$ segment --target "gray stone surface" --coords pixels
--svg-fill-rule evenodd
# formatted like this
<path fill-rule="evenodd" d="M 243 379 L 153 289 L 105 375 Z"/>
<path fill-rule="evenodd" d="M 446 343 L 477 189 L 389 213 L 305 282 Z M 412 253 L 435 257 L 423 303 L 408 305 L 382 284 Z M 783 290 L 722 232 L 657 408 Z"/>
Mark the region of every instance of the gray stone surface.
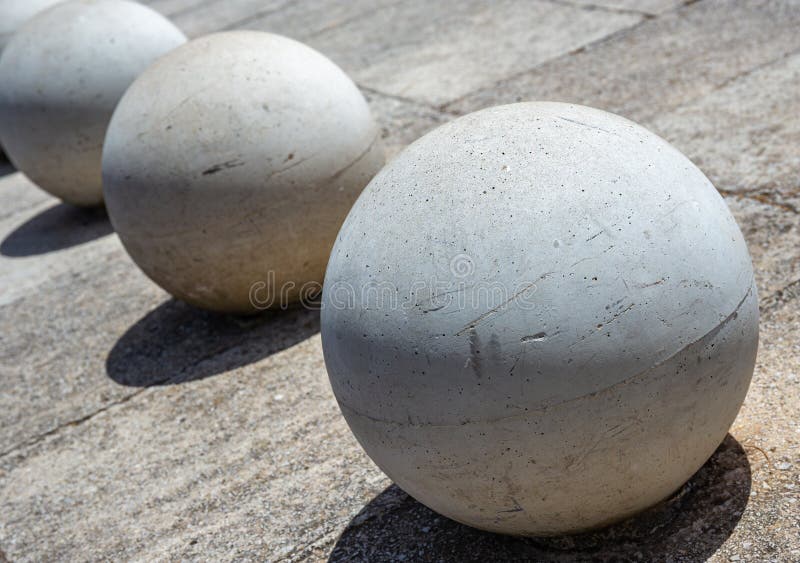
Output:
<path fill-rule="evenodd" d="M 303 44 L 280 35 L 240 29 L 199 37 L 167 54 L 141 74 L 123 96 L 108 127 L 103 150 L 103 191 L 111 223 L 132 259 L 153 280 L 177 298 L 204 309 L 243 314 L 284 307 L 319 292 L 330 252 L 340 227 L 355 200 L 386 161 L 379 132 L 365 98 L 349 77 L 325 56 Z"/>
<path fill-rule="evenodd" d="M 569 101 L 607 110 L 646 125 L 656 115 L 701 97 L 760 67 L 771 63 L 800 48 L 800 36 L 797 32 L 800 16 L 796 3 L 790 0 L 766 1 L 737 0 L 733 1 L 705 0 L 665 14 L 619 33 L 613 38 L 576 53 L 550 60 L 533 70 L 494 84 L 447 105 L 446 109 L 461 114 L 491 105 L 529 100 Z"/>
<path fill-rule="evenodd" d="M 524 96 L 580 102 L 620 112 L 656 129 L 692 156 L 726 193 L 753 257 L 762 310 L 761 348 L 751 389 L 728 440 L 681 493 L 662 507 L 595 536 L 539 542 L 481 534 L 437 516 L 394 488 L 361 451 L 337 410 L 322 366 L 317 314 L 296 311 L 247 321 L 201 313 L 173 301 L 138 272 L 98 216 L 73 216 L 17 173 L 0 177 L 0 429 L 0 552 L 0 560 L 108 559 L 163 560 L 208 559 L 375 561 L 489 561 L 517 556 L 538 560 L 793 561 L 800 559 L 800 347 L 800 219 L 790 194 L 799 187 L 790 170 L 796 159 L 797 104 L 791 93 L 800 7 L 796 2 L 698 1 L 682 7 L 609 1 L 600 8 L 582 8 L 573 43 L 590 45 L 573 53 L 554 48 L 532 65 L 501 66 L 528 57 L 529 43 L 497 40 L 496 66 L 477 66 L 474 77 L 448 91 L 465 92 L 463 99 L 444 109 L 462 112 Z M 436 80 L 420 80 L 413 101 L 380 87 L 395 84 L 394 68 L 372 69 L 381 59 L 417 64 L 413 51 L 426 41 L 437 45 L 439 26 L 448 23 L 441 55 L 459 61 L 448 41 L 482 32 L 480 20 L 426 16 L 438 25 L 419 26 L 403 36 L 403 14 L 428 13 L 431 2 L 408 1 L 389 17 L 373 2 L 288 2 L 282 11 L 258 15 L 271 1 L 230 16 L 254 26 L 300 37 L 304 30 L 329 43 L 364 89 L 392 153 L 452 115 L 429 106 L 442 95 Z M 196 10 L 225 9 L 210 0 L 157 0 L 150 4 L 165 11 Z M 369 38 L 363 13 L 382 26 L 386 54 L 358 50 Z M 640 22 L 603 38 L 580 36 L 586 29 L 618 29 L 620 16 Z M 197 25 L 209 31 L 231 24 L 198 12 Z M 519 13 L 527 3 L 505 4 L 497 14 Z M 618 9 L 659 12 L 655 17 L 613 12 Z"/>
<path fill-rule="evenodd" d="M 774 202 L 797 213 L 800 209 L 800 99 L 798 95 L 800 80 L 800 51 L 765 64 L 704 97 L 681 106 L 652 120 L 651 127 L 670 140 L 702 168 L 717 187 L 725 191 L 745 194 Z"/>
<path fill-rule="evenodd" d="M 507 75 L 528 70 L 553 57 L 567 53 L 641 21 L 642 14 L 595 10 L 540 0 L 521 2 L 505 0 L 488 4 L 479 1 L 418 3 L 383 0 L 376 3 L 322 1 L 308 7 L 294 3 L 237 0 L 233 2 L 205 3 L 174 13 L 175 23 L 192 35 L 231 25 L 280 33 L 305 41 L 330 57 L 360 84 L 388 93 L 434 104 L 442 104 L 482 86 L 488 86 Z M 263 6 L 252 17 L 237 20 L 233 15 L 236 5 L 251 7 L 255 4 Z"/>
<path fill-rule="evenodd" d="M 752 375 L 758 340 L 758 303 L 747 245 L 723 200 L 699 169 L 661 138 L 614 114 L 573 104 L 532 102 L 490 108 L 464 116 L 427 134 L 388 164 L 363 192 L 342 227 L 328 262 L 321 320 L 323 347 L 333 390 L 351 429 L 372 459 L 402 488 L 443 515 L 485 530 L 526 535 L 550 535 L 581 531 L 623 519 L 666 498 L 698 470 L 722 441 L 743 400 Z"/>
<path fill-rule="evenodd" d="M 51 6 L 59 0 L 7 0 L 0 7 L 0 53 L 2 53 L 3 49 L 13 33 L 29 20 L 33 16 Z"/>
<path fill-rule="evenodd" d="M 563 3 L 567 3 L 591 8 L 611 10 L 624 10 L 635 11 L 650 15 L 656 15 L 674 8 L 684 3 L 684 0 L 553 0 Z"/>
<path fill-rule="evenodd" d="M 0 59 L 0 137 L 9 160 L 44 190 L 70 204 L 89 207 L 102 205 L 101 156 L 105 134 L 114 109 L 124 93 L 138 75 L 160 56 L 185 42 L 186 36 L 161 14 L 138 3 L 125 0 L 84 0 L 62 2 L 36 15 L 14 34 L 5 46 Z"/>
<path fill-rule="evenodd" d="M 415 2 L 397 3 L 325 30 L 307 39 L 311 45 L 327 53 L 360 83 L 383 92 L 440 105 L 511 74 L 526 71 L 551 58 L 570 52 L 641 21 L 641 17 L 633 14 L 605 13 L 599 16 L 594 11 L 534 0 L 526 2 L 504 1 L 490 3 L 469 0 L 462 2 L 434 2 L 421 6 Z"/>
<path fill-rule="evenodd" d="M 782 299 L 781 291 L 800 279 L 800 237 L 800 215 L 777 206 L 740 196 L 726 196 L 726 201 L 741 228 L 746 239 L 754 265 L 754 271 L 762 310 L 772 310 Z"/>

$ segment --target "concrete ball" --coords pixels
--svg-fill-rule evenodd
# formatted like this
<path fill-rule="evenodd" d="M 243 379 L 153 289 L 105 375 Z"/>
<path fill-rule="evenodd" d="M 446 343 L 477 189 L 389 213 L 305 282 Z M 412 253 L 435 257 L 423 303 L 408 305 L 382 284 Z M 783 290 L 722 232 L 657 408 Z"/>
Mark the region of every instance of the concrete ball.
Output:
<path fill-rule="evenodd" d="M 103 156 L 103 176 L 109 216 L 129 254 L 148 276 L 174 296 L 196 306 L 219 311 L 241 313 L 286 306 L 319 289 L 334 238 L 352 204 L 384 162 L 379 133 L 363 95 L 341 69 L 317 51 L 288 38 L 261 32 L 236 31 L 214 34 L 193 40 L 158 61 L 138 78 L 122 99 L 110 123 Z"/>
<path fill-rule="evenodd" d="M 14 32 L 33 16 L 59 2 L 61 0 L 4 0 L 0 5 L 0 54 Z"/>
<path fill-rule="evenodd" d="M 35 15 L 61 0 L 6 0 L 0 3 L 0 55 L 10 38 L 17 29 L 28 20 Z M 0 162 L 8 159 L 0 145 Z"/>
<path fill-rule="evenodd" d="M 12 163 L 36 184 L 53 195 L 75 205 L 89 206 L 102 204 L 101 165 L 102 145 L 108 122 L 119 99 L 137 75 L 159 56 L 185 42 L 184 34 L 160 14 L 138 3 L 125 0 L 80 0 L 60 3 L 32 18 L 15 33 L 0 56 L 0 141 Z"/>
<path fill-rule="evenodd" d="M 411 145 L 375 177 L 347 217 L 330 257 L 322 299 L 321 338 L 331 385 L 348 424 L 372 460 L 407 493 L 449 518 L 490 531 L 523 535 L 550 535 L 583 531 L 624 519 L 668 497 L 696 472 L 720 444 L 743 402 L 754 368 L 758 339 L 758 304 L 749 252 L 732 215 L 708 179 L 682 154 L 659 137 L 621 117 L 586 107 L 556 103 L 524 103 L 484 109 L 440 127 Z"/>

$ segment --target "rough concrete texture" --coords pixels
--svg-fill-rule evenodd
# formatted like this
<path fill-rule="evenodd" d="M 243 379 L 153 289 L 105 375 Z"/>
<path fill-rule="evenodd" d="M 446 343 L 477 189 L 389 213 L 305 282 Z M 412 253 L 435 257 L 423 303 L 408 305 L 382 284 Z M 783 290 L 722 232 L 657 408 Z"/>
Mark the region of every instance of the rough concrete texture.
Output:
<path fill-rule="evenodd" d="M 229 313 L 252 313 L 267 309 L 278 309 L 319 292 L 332 245 L 352 204 L 385 162 L 379 131 L 357 86 L 331 61 L 306 45 L 277 34 L 254 31 L 228 31 L 197 38 L 159 59 L 137 78 L 122 98 L 110 122 L 104 143 L 102 165 L 105 202 L 112 225 L 131 257 L 151 279 L 180 300 L 202 308 Z"/>
<path fill-rule="evenodd" d="M 138 3 L 125 0 L 80 0 L 60 3 L 34 16 L 11 37 L 0 57 L 0 134 L 8 159 L 40 188 L 70 204 L 90 207 L 102 205 L 101 156 L 105 134 L 114 109 L 127 88 L 140 73 L 159 57 L 186 41 L 184 34 L 159 13 Z"/>
<path fill-rule="evenodd" d="M 321 325 L 323 349 L 333 391 L 354 434 L 372 460 L 405 491 L 443 515 L 484 530 L 531 536 L 583 531 L 624 519 L 668 497 L 702 466 L 722 440 L 740 408 L 753 373 L 758 337 L 758 304 L 747 246 L 723 199 L 695 165 L 656 135 L 616 115 L 572 103 L 532 102 L 491 107 L 454 120 L 419 139 L 384 168 L 361 194 L 339 233 L 326 272 Z"/>
<path fill-rule="evenodd" d="M 663 506 L 612 529 L 577 538 L 522 540 L 477 532 L 432 513 L 396 489 L 365 456 L 345 425 L 330 391 L 322 362 L 317 313 L 297 311 L 245 320 L 199 312 L 174 301 L 147 280 L 127 258 L 103 217 L 66 209 L 5 166 L 0 182 L 0 489 L 0 560 L 179 559 L 383 561 L 487 561 L 526 557 L 533 560 L 797 561 L 800 556 L 800 216 L 792 202 L 800 187 L 790 165 L 798 153 L 797 100 L 783 85 L 792 83 L 792 54 L 800 51 L 798 2 L 752 1 L 647 2 L 651 16 L 629 13 L 639 2 L 550 2 L 553 12 L 580 13 L 567 45 L 546 20 L 529 20 L 529 32 L 553 42 L 543 56 L 499 33 L 492 61 L 461 87 L 458 69 L 440 68 L 449 93 L 427 78 L 406 95 L 381 90 L 380 84 L 395 84 L 394 67 L 375 75 L 374 60 L 415 61 L 427 41 L 450 57 L 491 22 L 465 16 L 446 21 L 453 29 L 438 36 L 437 23 L 393 33 L 394 20 L 387 17 L 380 52 L 360 57 L 361 33 L 389 2 L 157 0 L 149 3 L 164 14 L 172 13 L 188 35 L 234 25 L 279 32 L 308 42 L 328 55 L 323 40 L 336 49 L 369 100 L 391 153 L 456 113 L 523 99 L 551 98 L 613 110 L 649 126 L 692 157 L 714 179 L 739 222 L 753 258 L 762 311 L 760 351 L 750 392 L 726 442 L 681 492 Z M 399 13 L 426 13 L 432 2 L 396 2 Z M 430 104 L 456 92 L 467 94 L 440 109 Z M 226 22 L 216 15 L 223 5 L 234 11 Z M 597 29 L 617 30 L 604 36 L 592 34 Z M 505 64 L 525 59 L 510 72 Z"/>
<path fill-rule="evenodd" d="M 7 0 L 0 5 L 0 54 L 13 33 L 29 19 L 38 13 L 48 8 L 60 0 Z"/>

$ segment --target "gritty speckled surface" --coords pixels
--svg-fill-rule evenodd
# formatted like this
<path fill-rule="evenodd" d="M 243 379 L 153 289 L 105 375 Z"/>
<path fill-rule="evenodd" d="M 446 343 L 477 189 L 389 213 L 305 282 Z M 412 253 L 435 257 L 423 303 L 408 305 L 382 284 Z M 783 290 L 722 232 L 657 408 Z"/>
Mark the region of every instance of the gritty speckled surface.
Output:
<path fill-rule="evenodd" d="M 175 20 L 190 35 L 234 25 L 286 34 L 329 54 L 352 75 L 359 69 L 374 82 L 362 84 L 390 155 L 459 111 L 524 99 L 546 98 L 589 104 L 642 122 L 701 164 L 725 198 L 740 225 L 753 259 L 762 315 L 760 349 L 752 384 L 729 438 L 680 495 L 662 507 L 611 530 L 586 537 L 538 541 L 483 534 L 441 518 L 397 490 L 360 449 L 337 409 L 322 362 L 318 314 L 295 311 L 246 321 L 199 312 L 177 302 L 147 280 L 127 258 L 104 217 L 67 210 L 6 166 L 0 166 L 0 387 L 0 557 L 13 561 L 66 559 L 334 561 L 489 561 L 516 558 L 562 561 L 797 561 L 800 557 L 800 220 L 794 200 L 800 188 L 791 167 L 800 138 L 796 97 L 784 86 L 793 84 L 793 57 L 800 48 L 796 31 L 800 13 L 796 2 L 759 0 L 679 2 L 604 0 L 579 8 L 570 0 L 547 2 L 549 10 L 581 11 L 570 34 L 585 38 L 586 21 L 596 29 L 618 30 L 579 47 L 555 45 L 524 72 L 531 45 L 496 38 L 494 58 L 518 57 L 513 76 L 478 66 L 469 85 L 483 88 L 440 108 L 429 103 L 442 97 L 434 78 L 416 87 L 427 95 L 380 91 L 380 82 L 398 84 L 398 78 L 370 73 L 379 60 L 416 60 L 419 42 L 444 45 L 454 66 L 475 28 L 505 29 L 501 18 L 511 9 L 482 11 L 482 2 L 461 2 L 457 17 L 399 28 L 385 24 L 376 51 L 352 51 L 384 6 L 396 5 L 394 14 L 426 13 L 431 2 L 246 1 L 154 0 L 147 3 Z M 620 29 L 619 10 L 650 10 Z M 533 35 L 549 23 L 532 18 L 528 23 Z M 459 29 L 436 34 L 443 24 Z"/>
<path fill-rule="evenodd" d="M 383 146 L 366 101 L 350 78 L 321 53 L 284 36 L 256 31 L 232 31 L 199 37 L 167 54 L 142 73 L 123 96 L 111 120 L 103 150 L 103 188 L 110 219 L 130 256 L 150 278 L 176 297 L 198 307 L 225 312 L 246 313 L 284 307 L 319 291 L 331 246 L 348 211 L 364 187 L 384 164 Z"/>
<path fill-rule="evenodd" d="M 162 15 L 138 3 L 125 0 L 84 0 L 62 2 L 34 16 L 15 33 L 5 46 L 0 57 L 0 135 L 8 158 L 36 184 L 49 193 L 73 205 L 94 206 L 102 204 L 101 155 L 105 133 L 115 106 L 133 80 L 157 58 L 185 42 L 186 36 Z"/>
<path fill-rule="evenodd" d="M 722 197 L 691 161 L 654 134 L 619 116 L 581 105 L 541 102 L 496 106 L 461 117 L 414 142 L 375 177 L 351 210 L 337 238 L 326 272 L 321 328 L 325 358 L 333 390 L 350 427 L 373 461 L 407 492 L 443 515 L 485 530 L 521 535 L 552 535 L 588 530 L 623 519 L 666 498 L 700 468 L 724 437 L 743 400 L 752 375 L 758 340 L 758 300 L 746 244 Z"/>

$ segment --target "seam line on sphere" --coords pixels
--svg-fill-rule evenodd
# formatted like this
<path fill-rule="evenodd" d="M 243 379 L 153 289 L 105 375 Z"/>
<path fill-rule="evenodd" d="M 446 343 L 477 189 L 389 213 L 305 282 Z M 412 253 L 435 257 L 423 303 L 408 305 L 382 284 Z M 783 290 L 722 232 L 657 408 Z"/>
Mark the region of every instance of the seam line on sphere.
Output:
<path fill-rule="evenodd" d="M 602 389 L 583 395 L 540 407 L 536 408 L 531 408 L 525 412 L 488 419 L 474 420 L 466 420 L 456 423 L 446 423 L 442 424 L 423 422 L 397 421 L 371 416 L 361 412 L 337 399 L 341 409 L 349 411 L 356 415 L 379 423 L 402 426 L 437 428 L 453 428 L 473 424 L 491 424 L 515 418 L 522 418 L 532 414 L 545 412 L 550 409 L 586 399 L 592 398 L 629 384 L 654 369 L 664 364 L 691 347 L 715 336 L 728 324 L 738 316 L 738 312 L 752 292 L 754 287 L 754 279 L 744 296 L 738 303 L 732 312 L 702 336 L 688 343 L 666 357 L 655 362 L 646 369 L 636 373 Z"/>

